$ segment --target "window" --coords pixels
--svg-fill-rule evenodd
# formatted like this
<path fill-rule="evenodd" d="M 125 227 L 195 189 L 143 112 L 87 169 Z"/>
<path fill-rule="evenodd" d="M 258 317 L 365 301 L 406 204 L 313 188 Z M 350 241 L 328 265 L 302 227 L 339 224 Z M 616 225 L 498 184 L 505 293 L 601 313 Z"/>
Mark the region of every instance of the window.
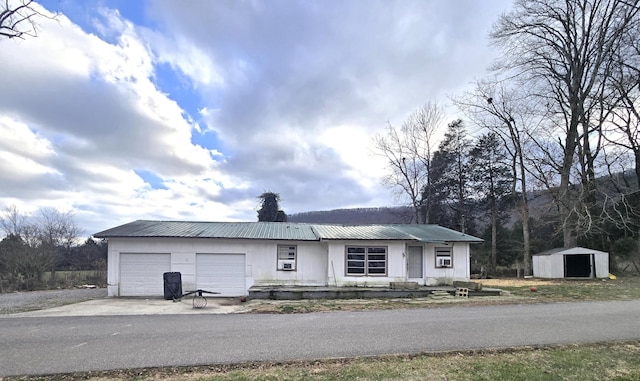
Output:
<path fill-rule="evenodd" d="M 297 246 L 293 245 L 277 245 L 277 269 L 283 271 L 294 271 L 296 268 L 297 250 Z"/>
<path fill-rule="evenodd" d="M 387 247 L 364 247 L 348 246 L 346 249 L 346 271 L 347 275 L 364 276 L 368 275 L 375 276 L 382 276 L 386 275 L 387 263 Z"/>
<path fill-rule="evenodd" d="M 439 247 L 435 249 L 436 257 L 436 268 L 444 268 L 453 267 L 452 256 L 452 249 L 449 247 Z"/>

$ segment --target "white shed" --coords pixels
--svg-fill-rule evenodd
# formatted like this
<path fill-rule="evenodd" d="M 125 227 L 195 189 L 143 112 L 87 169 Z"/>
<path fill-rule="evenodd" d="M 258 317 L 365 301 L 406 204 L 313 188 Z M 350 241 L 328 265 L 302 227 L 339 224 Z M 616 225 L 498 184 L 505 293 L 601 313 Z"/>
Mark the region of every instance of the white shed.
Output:
<path fill-rule="evenodd" d="M 543 278 L 607 278 L 609 274 L 609 253 L 581 247 L 574 247 L 572 248 L 558 248 L 535 254 L 532 257 L 534 277 Z"/>

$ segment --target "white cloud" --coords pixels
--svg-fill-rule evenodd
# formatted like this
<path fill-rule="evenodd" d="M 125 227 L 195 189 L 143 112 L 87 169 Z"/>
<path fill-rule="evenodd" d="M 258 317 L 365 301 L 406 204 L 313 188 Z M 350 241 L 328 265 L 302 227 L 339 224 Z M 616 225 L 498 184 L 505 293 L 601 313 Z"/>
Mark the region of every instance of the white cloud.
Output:
<path fill-rule="evenodd" d="M 444 101 L 448 92 L 457 91 L 482 74 L 490 58 L 484 37 L 492 21 L 509 0 L 488 4 L 473 1 L 441 2 L 406 1 L 336 2 L 221 2 L 195 1 L 188 4 L 162 0 L 145 3 L 145 26 L 124 18 L 126 12 L 92 3 L 85 6 L 96 34 L 87 33 L 63 15 L 54 20 L 42 19 L 39 37 L 22 41 L 0 40 L 0 61 L 4 63 L 0 86 L 0 133 L 7 137 L 0 144 L 1 205 L 15 203 L 30 211 L 37 206 L 63 206 L 74 210 L 89 233 L 137 218 L 213 220 L 255 219 L 256 196 L 268 189 L 280 193 L 286 213 L 359 206 L 381 206 L 393 204 L 392 194 L 378 183 L 385 166 L 380 158 L 371 155 L 371 138 L 390 121 L 395 124 L 430 99 Z M 192 92 L 188 101 L 160 88 L 163 71 L 172 70 L 176 86 Z M 166 189 L 155 189 L 135 172 L 142 170 L 157 176 Z M 192 133 L 202 133 L 213 144 L 193 144 Z M 186 110 L 200 110 L 190 116 Z"/>

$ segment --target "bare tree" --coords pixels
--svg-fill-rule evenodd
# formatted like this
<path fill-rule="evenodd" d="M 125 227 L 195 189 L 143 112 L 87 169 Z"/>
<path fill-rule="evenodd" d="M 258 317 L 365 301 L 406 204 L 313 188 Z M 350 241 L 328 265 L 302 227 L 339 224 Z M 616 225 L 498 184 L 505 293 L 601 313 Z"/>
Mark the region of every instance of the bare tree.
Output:
<path fill-rule="evenodd" d="M 5 233 L 6 236 L 20 236 L 26 224 L 26 216 L 20 213 L 16 205 L 14 204 L 5 207 L 0 218 L 0 224 Z"/>
<path fill-rule="evenodd" d="M 507 88 L 503 82 L 491 81 L 478 81 L 473 91 L 453 101 L 473 123 L 498 135 L 503 142 L 511 163 L 512 185 L 511 193 L 517 201 L 516 210 L 522 225 L 522 259 L 524 274 L 531 275 L 531 240 L 528 181 L 529 174 L 527 152 L 528 137 L 536 132 L 540 121 L 535 115 L 536 104 L 531 102 L 525 94 L 516 90 Z"/>
<path fill-rule="evenodd" d="M 502 16 L 496 24 L 491 34 L 494 43 L 502 49 L 503 55 L 496 65 L 495 70 L 516 78 L 520 85 L 531 90 L 530 96 L 544 101 L 546 108 L 543 113 L 551 112 L 555 114 L 556 129 L 551 136 L 556 138 L 562 157 L 549 157 L 557 171 L 559 179 L 557 199 L 565 246 L 575 246 L 578 232 L 578 215 L 582 209 L 578 202 L 588 201 L 593 195 L 591 191 L 595 178 L 594 163 L 600 149 L 602 118 L 608 111 L 602 109 L 607 86 L 612 77 L 612 68 L 616 65 L 615 54 L 621 47 L 624 37 L 628 30 L 638 24 L 639 0 L 516 0 L 513 11 Z M 580 163 L 579 172 L 581 187 L 572 187 L 572 176 L 576 169 L 575 164 Z M 581 189 L 579 194 L 572 194 L 573 189 Z"/>
<path fill-rule="evenodd" d="M 12 205 L 6 208 L 0 217 L 0 224 L 7 235 L 1 243 L 0 252 L 1 274 L 7 274 L 15 281 L 23 279 L 25 288 L 32 289 L 39 285 L 44 271 L 52 271 L 51 280 L 55 283 L 55 274 L 57 262 L 60 256 L 68 255 L 81 233 L 81 229 L 75 224 L 73 214 L 69 212 L 64 212 L 51 208 L 43 208 L 35 216 L 30 218 L 20 212 L 17 207 Z"/>
<path fill-rule="evenodd" d="M 35 20 L 38 17 L 55 18 L 39 11 L 37 4 L 32 0 L 4 0 L 0 7 L 0 37 L 11 39 L 14 38 L 23 38 L 26 36 L 36 37 L 38 30 L 38 26 Z"/>
<path fill-rule="evenodd" d="M 430 196 L 432 185 L 430 174 L 433 139 L 433 135 L 443 121 L 443 111 L 442 107 L 433 102 L 429 102 L 409 116 L 399 128 L 389 124 L 385 133 L 376 135 L 374 141 L 376 152 L 387 159 L 389 173 L 383 180 L 383 184 L 389 187 L 397 189 L 399 197 L 407 197 L 413 210 L 415 223 L 429 223 L 429 218 L 432 198 Z"/>
<path fill-rule="evenodd" d="M 82 231 L 74 222 L 74 216 L 72 212 L 62 212 L 53 208 L 44 208 L 39 211 L 37 219 L 39 241 L 38 250 L 43 264 L 48 266 L 51 272 L 51 279 L 52 285 L 55 285 L 55 276 L 57 264 L 60 256 L 68 255 L 77 238 L 81 235 Z"/>

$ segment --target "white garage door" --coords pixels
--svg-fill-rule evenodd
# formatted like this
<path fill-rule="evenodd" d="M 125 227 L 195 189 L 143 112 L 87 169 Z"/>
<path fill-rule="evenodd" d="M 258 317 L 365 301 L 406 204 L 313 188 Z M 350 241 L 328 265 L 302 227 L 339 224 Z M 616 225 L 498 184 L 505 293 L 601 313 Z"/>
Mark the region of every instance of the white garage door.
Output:
<path fill-rule="evenodd" d="M 163 273 L 171 271 L 171 254 L 166 254 L 120 253 L 120 296 L 164 296 L 164 284 Z"/>
<path fill-rule="evenodd" d="M 219 292 L 221 296 L 239 296 L 246 295 L 245 274 L 245 254 L 196 254 L 196 288 L 208 291 Z"/>

